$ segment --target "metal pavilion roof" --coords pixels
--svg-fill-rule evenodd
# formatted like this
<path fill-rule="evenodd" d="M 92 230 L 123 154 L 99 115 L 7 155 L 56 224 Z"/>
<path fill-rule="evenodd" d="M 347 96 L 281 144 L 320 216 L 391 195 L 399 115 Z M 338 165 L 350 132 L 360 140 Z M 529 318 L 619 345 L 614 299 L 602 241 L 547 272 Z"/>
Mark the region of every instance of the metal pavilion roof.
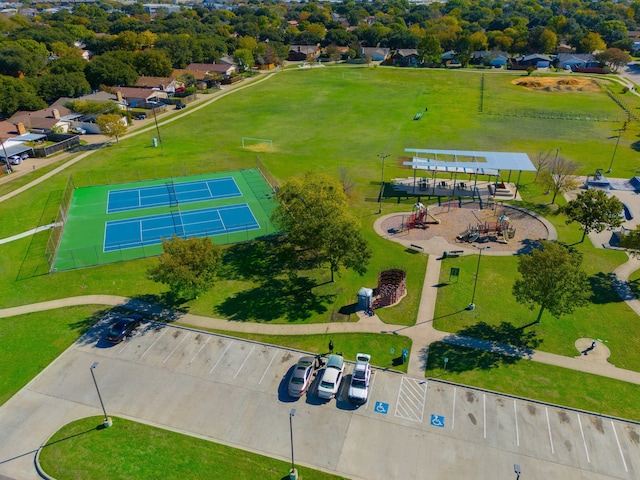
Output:
<path fill-rule="evenodd" d="M 496 152 L 453 150 L 419 149 L 406 148 L 405 152 L 414 154 L 412 162 L 403 162 L 403 165 L 409 166 L 415 169 L 434 171 L 492 175 L 497 175 L 500 170 L 531 171 L 537 171 L 527 154 L 514 152 Z M 430 155 L 426 158 L 421 158 L 419 154 Z M 439 155 L 445 158 L 438 159 Z"/>

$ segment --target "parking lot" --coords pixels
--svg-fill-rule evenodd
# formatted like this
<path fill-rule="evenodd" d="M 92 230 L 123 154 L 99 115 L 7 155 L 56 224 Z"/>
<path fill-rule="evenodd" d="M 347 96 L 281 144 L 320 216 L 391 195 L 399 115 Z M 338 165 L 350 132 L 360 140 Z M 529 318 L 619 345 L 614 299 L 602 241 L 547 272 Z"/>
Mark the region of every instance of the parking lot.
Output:
<path fill-rule="evenodd" d="M 100 365 L 94 370 L 108 414 L 136 419 L 290 461 L 289 413 L 294 408 L 293 428 L 296 462 L 355 478 L 370 479 L 409 478 L 433 478 L 513 479 L 515 464 L 519 464 L 525 478 L 600 479 L 611 478 L 640 479 L 640 425 L 430 380 L 421 380 L 391 372 L 373 369 L 369 402 L 357 409 L 345 399 L 353 364 L 348 364 L 337 400 L 323 402 L 312 392 L 318 381 L 318 374 L 309 394 L 297 400 L 287 396 L 288 375 L 300 352 L 152 322 L 145 323 L 131 338 L 118 345 L 109 345 L 104 339 L 106 320 L 81 339 L 28 386 L 29 392 L 90 408 L 98 415 L 101 409 L 88 369 L 97 360 Z M 21 452 L 8 452 L 12 436 L 30 433 L 15 431 L 0 446 L 4 458 Z M 0 461 L 0 475 L 5 464 Z"/>

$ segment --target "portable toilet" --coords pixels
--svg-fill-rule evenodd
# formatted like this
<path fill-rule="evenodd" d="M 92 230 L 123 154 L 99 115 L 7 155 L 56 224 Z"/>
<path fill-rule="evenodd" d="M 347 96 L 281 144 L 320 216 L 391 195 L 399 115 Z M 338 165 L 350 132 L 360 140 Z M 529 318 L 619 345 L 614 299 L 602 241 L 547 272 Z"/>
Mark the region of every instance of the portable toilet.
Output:
<path fill-rule="evenodd" d="M 371 308 L 373 290 L 362 286 L 358 293 L 358 309 L 359 311 L 363 310 L 367 310 Z"/>

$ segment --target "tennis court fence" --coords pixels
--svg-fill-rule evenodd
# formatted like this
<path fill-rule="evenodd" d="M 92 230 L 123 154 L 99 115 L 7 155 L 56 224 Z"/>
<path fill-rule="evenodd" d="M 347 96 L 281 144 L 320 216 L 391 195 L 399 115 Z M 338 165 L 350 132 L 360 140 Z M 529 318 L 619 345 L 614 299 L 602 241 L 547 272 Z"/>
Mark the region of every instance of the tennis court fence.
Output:
<path fill-rule="evenodd" d="M 47 244 L 46 253 L 47 261 L 49 265 L 49 272 L 53 270 L 59 246 L 71 203 L 73 192 L 75 188 L 71 175 L 68 179 L 62 194 L 62 198 L 56 217 L 53 228 L 51 228 L 50 235 Z"/>

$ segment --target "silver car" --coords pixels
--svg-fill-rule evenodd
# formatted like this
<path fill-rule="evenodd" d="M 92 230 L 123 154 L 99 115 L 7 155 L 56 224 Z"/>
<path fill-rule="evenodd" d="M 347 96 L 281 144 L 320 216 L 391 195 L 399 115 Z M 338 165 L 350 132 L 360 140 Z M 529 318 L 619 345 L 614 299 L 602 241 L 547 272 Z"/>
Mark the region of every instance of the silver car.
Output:
<path fill-rule="evenodd" d="M 312 374 L 315 367 L 315 358 L 310 356 L 304 356 L 299 359 L 293 370 L 288 386 L 288 392 L 291 397 L 301 397 L 307 390 L 311 382 Z"/>

